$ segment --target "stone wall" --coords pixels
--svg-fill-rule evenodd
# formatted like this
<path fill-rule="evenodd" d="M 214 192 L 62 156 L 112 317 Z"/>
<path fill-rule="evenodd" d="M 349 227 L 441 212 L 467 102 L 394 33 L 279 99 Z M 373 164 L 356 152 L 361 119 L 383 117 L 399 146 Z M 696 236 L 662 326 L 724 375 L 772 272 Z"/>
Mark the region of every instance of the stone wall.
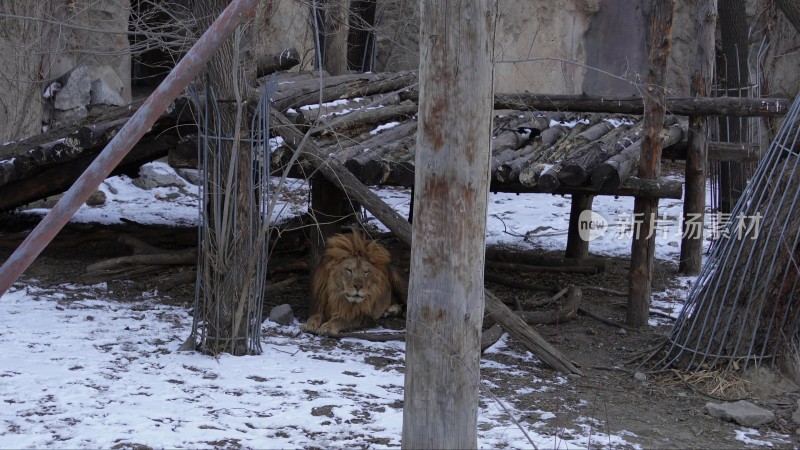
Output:
<path fill-rule="evenodd" d="M 53 0 L 37 2 L 22 2 L 14 0 L 0 0 L 0 9 L 21 18 L 4 18 L 0 20 L 0 124 L 0 143 L 29 136 L 58 123 L 70 122 L 85 117 L 89 109 L 97 105 L 120 105 L 130 102 L 130 55 L 127 35 L 130 0 Z"/>
<path fill-rule="evenodd" d="M 639 95 L 642 84 L 646 82 L 647 43 L 650 26 L 649 15 L 653 0 L 499 0 L 495 57 L 497 62 L 495 74 L 497 92 L 527 92 L 560 94 Z M 798 91 L 798 37 L 786 19 L 772 9 L 765 10 L 768 0 L 747 0 L 749 20 L 759 19 L 766 23 L 753 29 L 769 30 L 771 46 L 768 64 L 763 73 L 772 95 L 795 96 Z M 415 69 L 417 65 L 419 11 L 416 0 L 391 0 L 383 3 L 378 41 L 377 70 Z M 673 24 L 673 40 L 667 75 L 668 95 L 690 95 L 689 83 L 696 46 L 695 33 L 696 20 L 692 6 L 694 0 L 676 0 Z M 755 41 L 753 52 L 758 52 L 759 41 Z"/>

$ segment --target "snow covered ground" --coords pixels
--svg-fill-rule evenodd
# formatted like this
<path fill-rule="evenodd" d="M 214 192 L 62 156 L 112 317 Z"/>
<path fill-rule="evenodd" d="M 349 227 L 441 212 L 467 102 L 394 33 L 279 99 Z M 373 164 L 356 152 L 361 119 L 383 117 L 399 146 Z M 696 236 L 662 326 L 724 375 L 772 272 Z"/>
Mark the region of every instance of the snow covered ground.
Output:
<path fill-rule="evenodd" d="M 371 343 L 353 340 L 329 341 L 300 333 L 297 324 L 281 327 L 265 321 L 261 356 L 215 358 L 176 350 L 190 332 L 191 320 L 185 309 L 162 305 L 157 291 L 145 292 L 135 304 L 115 302 L 106 284 L 91 286 L 65 285 L 42 288 L 30 279 L 16 283 L 0 300 L 0 448 L 117 448 L 134 446 L 206 448 L 223 447 L 267 448 L 288 447 L 399 447 L 402 423 L 404 343 Z M 539 448 L 637 447 L 626 440 L 627 432 L 603 433 L 597 417 L 582 417 L 570 429 L 551 425 L 552 411 L 519 411 L 511 398 L 498 403 L 488 395 L 491 385 L 485 380 L 479 418 L 479 442 L 482 447 L 531 448 L 531 442 L 508 416 L 539 417 L 523 430 Z M 487 242 L 557 249 L 565 248 L 569 200 L 560 196 L 491 194 Z M 124 217 L 143 223 L 191 224 L 197 222 L 196 188 L 188 185 L 141 190 L 124 177 L 114 177 L 100 186 L 109 198 L 103 207 L 82 207 L 74 221 L 115 223 Z M 591 243 L 591 252 L 604 255 L 629 255 L 630 239 L 621 231 L 632 207 L 632 198 L 596 197 L 595 209 L 610 224 L 606 234 Z M 499 353 L 531 369 L 519 375 L 529 379 L 531 388 L 550 389 L 571 380 L 544 381 L 536 376 L 535 356 L 514 351 L 501 339 L 489 352 Z M 680 237 L 675 230 L 658 239 L 657 258 L 676 261 Z M 408 213 L 409 192 L 386 188 L 377 192 L 402 214 Z M 677 222 L 681 209 L 680 201 L 663 200 L 660 208 L 665 220 Z M 288 200 L 284 215 L 300 213 L 306 205 Z M 485 369 L 517 370 L 491 359 L 483 361 Z M 154 170 L 171 171 L 164 163 L 151 163 Z M 307 188 L 303 184 L 294 183 L 293 193 Z M 380 365 L 373 362 L 376 353 L 383 359 Z"/>

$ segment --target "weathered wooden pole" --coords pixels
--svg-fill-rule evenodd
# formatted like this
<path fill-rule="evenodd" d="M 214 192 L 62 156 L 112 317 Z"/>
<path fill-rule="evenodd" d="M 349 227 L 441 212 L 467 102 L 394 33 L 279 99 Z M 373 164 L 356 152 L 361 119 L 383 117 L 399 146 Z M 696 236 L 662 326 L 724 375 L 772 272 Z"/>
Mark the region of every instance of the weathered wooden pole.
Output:
<path fill-rule="evenodd" d="M 565 256 L 569 258 L 585 258 L 589 256 L 589 241 L 583 239 L 580 233 L 581 224 L 580 219 L 583 211 L 591 211 L 594 197 L 595 196 L 583 194 L 572 194 L 571 207 Z"/>
<path fill-rule="evenodd" d="M 643 123 L 643 134 L 638 176 L 644 179 L 653 179 L 660 177 L 661 163 L 661 139 L 660 134 L 663 127 L 664 119 L 666 64 L 671 45 L 671 35 L 674 0 L 655 0 L 651 16 L 651 39 L 648 60 L 648 72 Z M 634 228 L 629 279 L 629 298 L 626 319 L 628 325 L 639 327 L 648 324 L 656 233 L 655 226 L 658 207 L 658 199 L 637 197 L 634 204 Z"/>
<path fill-rule="evenodd" d="M 408 305 L 402 448 L 476 448 L 481 328 L 484 310 L 483 279 L 491 138 L 491 118 L 493 99 L 492 42 L 494 22 L 492 0 L 458 0 L 454 1 L 424 0 L 421 5 L 419 93 L 420 97 L 417 139 L 412 254 Z"/>
<path fill-rule="evenodd" d="M 694 275 L 699 273 L 702 265 L 703 240 L 704 236 L 703 227 L 706 202 L 706 185 L 708 158 L 708 119 L 704 116 L 691 116 L 689 120 L 689 130 L 685 172 L 685 192 L 683 218 L 683 230 L 679 268 L 682 273 Z M 713 72 L 717 4 L 717 0 L 695 3 L 695 11 L 697 27 L 695 34 L 697 45 L 692 82 L 695 97 L 701 98 L 708 95 L 710 82 Z"/>
<path fill-rule="evenodd" d="M 187 53 L 81 176 L 0 268 L 0 297 L 29 266 L 100 184 L 155 122 L 171 103 L 195 77 L 214 53 L 227 39 L 241 22 L 252 15 L 259 0 L 233 0 L 211 26 Z"/>

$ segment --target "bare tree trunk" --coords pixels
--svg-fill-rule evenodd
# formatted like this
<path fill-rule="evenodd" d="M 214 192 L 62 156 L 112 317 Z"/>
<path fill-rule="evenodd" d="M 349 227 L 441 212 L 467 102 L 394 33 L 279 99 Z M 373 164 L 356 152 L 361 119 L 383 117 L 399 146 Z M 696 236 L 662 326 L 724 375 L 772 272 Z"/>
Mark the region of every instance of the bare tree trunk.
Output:
<path fill-rule="evenodd" d="M 219 111 L 217 126 L 203 131 L 212 137 L 219 133 L 223 138 L 217 141 L 220 146 L 207 152 L 209 160 L 205 168 L 209 179 L 204 237 L 202 250 L 205 254 L 204 265 L 201 269 L 201 308 L 204 319 L 204 351 L 211 353 L 229 352 L 235 356 L 248 353 L 247 320 L 243 320 L 242 312 L 247 310 L 242 303 L 248 301 L 254 280 L 248 277 L 248 255 L 246 238 L 249 234 L 251 208 L 249 182 L 252 175 L 249 169 L 249 146 L 240 140 L 249 137 L 249 116 L 243 101 L 247 98 L 248 86 L 254 86 L 255 65 L 254 58 L 248 56 L 248 33 L 244 32 L 239 42 L 233 37 L 225 43 L 209 62 L 205 71 L 205 77 L 214 93 Z M 194 15 L 200 22 L 200 29 L 204 30 L 228 4 L 227 0 L 194 2 Z M 252 79 L 244 79 L 245 74 Z"/>
<path fill-rule="evenodd" d="M 491 0 L 466 0 L 446 2 L 427 0 L 422 2 L 420 52 L 420 102 L 416 160 L 414 217 L 411 264 L 414 269 L 411 275 L 408 305 L 404 417 L 402 444 L 404 448 L 476 448 L 481 326 L 484 309 L 483 273 L 485 245 L 486 213 L 488 200 L 492 96 L 491 38 L 494 26 Z"/>
<path fill-rule="evenodd" d="M 324 53 L 325 57 L 324 68 L 331 75 L 341 75 L 346 73 L 348 67 L 347 65 L 349 20 L 350 0 L 325 0 L 325 34 Z"/>
<path fill-rule="evenodd" d="M 645 115 L 643 119 L 643 134 L 639 167 L 639 178 L 659 178 L 661 169 L 661 146 L 660 132 L 663 127 L 664 119 L 666 64 L 671 45 L 672 23 L 674 0 L 655 0 L 651 17 L 650 46 L 648 61 L 647 95 L 644 100 L 645 104 Z M 637 222 L 632 244 L 629 284 L 630 287 L 626 318 L 627 325 L 638 327 L 648 325 L 655 244 L 655 222 L 658 209 L 658 199 L 637 197 L 634 204 L 634 218 Z"/>

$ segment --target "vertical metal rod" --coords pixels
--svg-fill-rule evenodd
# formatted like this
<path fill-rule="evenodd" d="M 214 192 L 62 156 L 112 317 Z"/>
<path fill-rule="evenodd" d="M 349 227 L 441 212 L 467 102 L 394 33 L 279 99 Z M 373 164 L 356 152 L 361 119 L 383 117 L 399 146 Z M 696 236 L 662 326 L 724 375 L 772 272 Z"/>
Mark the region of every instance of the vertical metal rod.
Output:
<path fill-rule="evenodd" d="M 197 75 L 213 54 L 233 32 L 242 21 L 251 16 L 259 0 L 233 0 L 163 81 L 73 185 L 0 268 L 0 296 L 2 296 L 52 240 L 90 195 L 121 161 L 169 105 Z"/>

